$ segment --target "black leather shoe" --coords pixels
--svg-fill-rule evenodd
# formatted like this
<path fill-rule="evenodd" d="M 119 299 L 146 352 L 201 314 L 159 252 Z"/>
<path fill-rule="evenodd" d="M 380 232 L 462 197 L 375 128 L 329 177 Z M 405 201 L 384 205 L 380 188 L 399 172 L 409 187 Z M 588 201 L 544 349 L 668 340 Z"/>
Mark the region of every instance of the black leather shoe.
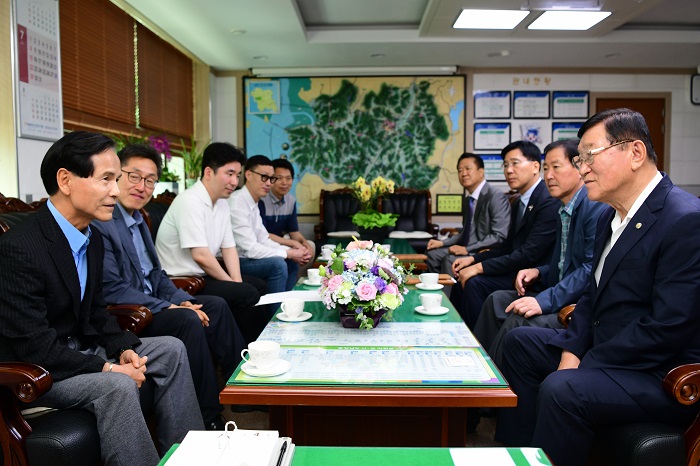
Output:
<path fill-rule="evenodd" d="M 225 428 L 226 420 L 220 415 L 218 415 L 215 419 L 207 423 L 205 423 L 205 428 L 210 431 L 221 430 L 221 431 L 225 430 Z"/>

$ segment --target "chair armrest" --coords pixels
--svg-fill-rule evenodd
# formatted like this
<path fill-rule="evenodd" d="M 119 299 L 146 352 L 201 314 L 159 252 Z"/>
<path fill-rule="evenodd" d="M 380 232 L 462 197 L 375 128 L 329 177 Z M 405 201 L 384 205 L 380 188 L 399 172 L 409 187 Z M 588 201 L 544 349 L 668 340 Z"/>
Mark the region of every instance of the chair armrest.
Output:
<path fill-rule="evenodd" d="M 147 326 L 151 323 L 153 317 L 151 311 L 147 307 L 135 304 L 120 304 L 118 305 L 111 305 L 107 307 L 108 312 L 116 317 L 119 325 L 123 330 L 127 330 L 137 335 Z"/>
<path fill-rule="evenodd" d="M 446 227 L 439 230 L 440 235 L 448 235 L 448 237 L 450 237 L 459 234 L 461 230 L 461 228 L 450 227 Z"/>
<path fill-rule="evenodd" d="M 193 296 L 199 293 L 204 287 L 205 283 L 203 278 L 199 276 L 171 276 L 170 279 L 174 282 L 175 286 L 183 290 L 189 294 Z"/>
<path fill-rule="evenodd" d="M 428 223 L 428 230 L 427 228 L 428 233 L 432 234 L 434 238 L 436 238 L 439 232 L 439 225 L 430 223 L 429 225 Z"/>
<path fill-rule="evenodd" d="M 28 464 L 25 449 L 25 438 L 33 431 L 21 414 L 21 409 L 18 401 L 27 402 L 33 401 L 51 388 L 53 382 L 49 373 L 43 368 L 35 364 L 16 362 L 1 362 L 0 367 L 0 413 L 2 417 L 0 424 L 0 439 L 2 446 L 2 464 Z"/>
<path fill-rule="evenodd" d="M 575 304 L 571 304 L 562 308 L 558 313 L 558 320 L 560 324 L 567 328 L 571 320 L 575 308 Z"/>
<path fill-rule="evenodd" d="M 669 372 L 663 380 L 663 389 L 674 399 L 681 404 L 686 405 L 691 405 L 697 402 L 700 397 L 700 364 L 694 363 L 680 366 L 673 369 Z M 700 415 L 698 415 L 690 426 L 686 431 L 684 435 L 686 447 L 686 456 L 688 465 L 696 465 L 700 463 Z"/>

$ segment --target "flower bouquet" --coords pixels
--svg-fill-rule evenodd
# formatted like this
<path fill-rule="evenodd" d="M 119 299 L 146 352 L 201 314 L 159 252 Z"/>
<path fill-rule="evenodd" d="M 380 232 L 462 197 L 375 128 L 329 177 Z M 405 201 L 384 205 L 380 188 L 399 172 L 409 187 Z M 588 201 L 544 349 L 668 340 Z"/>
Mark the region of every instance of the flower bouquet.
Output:
<path fill-rule="evenodd" d="M 378 206 L 379 199 L 382 194 L 394 192 L 394 182 L 377 176 L 369 185 L 364 178 L 360 177 L 350 185 L 353 195 L 359 200 L 361 207 L 360 211 L 353 215 L 352 219 L 352 223 L 362 228 L 382 228 L 388 226 L 395 226 L 398 214 L 379 213 Z"/>
<path fill-rule="evenodd" d="M 385 314 L 390 319 L 392 311 L 401 305 L 408 290 L 405 283 L 406 277 L 412 271 L 404 268 L 396 257 L 392 256 L 381 246 L 370 241 L 360 241 L 355 238 L 345 249 L 339 244 L 332 253 L 327 266 L 320 266 L 319 271 L 323 279 L 319 293 L 327 309 L 339 309 L 343 326 L 356 328 L 371 329 L 376 326 Z"/>

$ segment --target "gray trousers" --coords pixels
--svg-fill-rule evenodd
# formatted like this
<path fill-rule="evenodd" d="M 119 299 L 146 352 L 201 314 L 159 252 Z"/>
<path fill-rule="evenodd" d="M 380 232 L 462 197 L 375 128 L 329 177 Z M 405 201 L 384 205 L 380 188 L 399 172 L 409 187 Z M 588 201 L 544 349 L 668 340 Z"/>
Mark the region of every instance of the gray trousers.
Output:
<path fill-rule="evenodd" d="M 506 313 L 505 309 L 514 301 L 520 297 L 515 290 L 499 290 L 490 294 L 485 301 L 473 331 L 476 337 L 487 351 L 497 367 L 501 368 L 503 361 L 503 341 L 507 332 L 516 327 L 527 326 L 562 329 L 564 327 L 557 321 L 557 313 L 539 315 L 528 318 L 510 313 Z M 526 296 L 535 296 L 537 293 L 527 293 Z"/>
<path fill-rule="evenodd" d="M 204 427 L 192 381 L 186 351 L 181 341 L 173 337 L 165 336 L 141 339 L 142 343 L 134 349 L 141 356 L 148 356 L 146 375 L 155 382 L 155 395 L 156 437 L 158 452 L 154 445 L 140 407 L 139 392 L 135 381 L 125 374 L 114 372 L 103 372 L 83 374 L 53 383 L 53 387 L 33 404 L 60 409 L 75 408 L 85 409 L 95 414 L 102 456 L 105 465 L 134 466 L 153 466 L 159 463 L 159 451 L 162 456 L 174 443 L 180 443 L 189 430 L 203 430 Z M 104 347 L 97 347 L 92 352 L 106 358 Z"/>
<path fill-rule="evenodd" d="M 432 249 L 426 252 L 428 258 L 427 261 L 428 272 L 436 273 L 440 273 L 452 275 L 452 265 L 458 257 L 467 257 L 465 256 L 457 256 L 448 252 L 448 247 L 442 247 L 438 248 Z"/>

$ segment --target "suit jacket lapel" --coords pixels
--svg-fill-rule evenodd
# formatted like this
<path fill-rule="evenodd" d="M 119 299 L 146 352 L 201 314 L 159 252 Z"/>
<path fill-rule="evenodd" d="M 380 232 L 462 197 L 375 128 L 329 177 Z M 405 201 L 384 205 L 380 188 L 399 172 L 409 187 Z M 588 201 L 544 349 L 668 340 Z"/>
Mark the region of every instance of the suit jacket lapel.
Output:
<path fill-rule="evenodd" d="M 665 175 L 660 183 L 653 190 L 634 216 L 631 219 L 613 248 L 609 252 L 602 270 L 596 298 L 607 283 L 621 261 L 629 251 L 649 230 L 656 221 L 657 217 L 653 212 L 663 207 L 666 196 L 673 185 Z M 611 235 L 608 221 L 608 232 L 603 247 L 607 242 Z M 598 261 L 594 261 L 594 267 L 597 267 Z"/>
<path fill-rule="evenodd" d="M 49 254 L 57 269 L 62 280 L 69 291 L 73 300 L 73 309 L 77 316 L 80 310 L 80 283 L 74 259 L 68 241 L 47 206 L 43 206 L 41 210 L 37 213 L 39 225 L 45 238 L 49 244 L 48 250 Z"/>
<path fill-rule="evenodd" d="M 115 207 L 113 215 L 114 224 L 119 235 L 120 244 L 124 250 L 124 254 L 129 263 L 130 266 L 135 277 L 141 277 L 141 265 L 138 261 L 138 255 L 136 251 L 131 233 L 122 214 L 121 209 Z"/>
<path fill-rule="evenodd" d="M 518 231 L 526 224 L 531 213 L 536 207 L 542 195 L 542 189 L 544 189 L 544 182 L 540 181 L 530 197 L 528 204 L 525 209 L 521 222 L 517 224 L 517 208 L 513 210 L 516 212 L 514 219 L 517 225 L 516 227 Z M 519 197 L 515 202 L 522 202 Z"/>

